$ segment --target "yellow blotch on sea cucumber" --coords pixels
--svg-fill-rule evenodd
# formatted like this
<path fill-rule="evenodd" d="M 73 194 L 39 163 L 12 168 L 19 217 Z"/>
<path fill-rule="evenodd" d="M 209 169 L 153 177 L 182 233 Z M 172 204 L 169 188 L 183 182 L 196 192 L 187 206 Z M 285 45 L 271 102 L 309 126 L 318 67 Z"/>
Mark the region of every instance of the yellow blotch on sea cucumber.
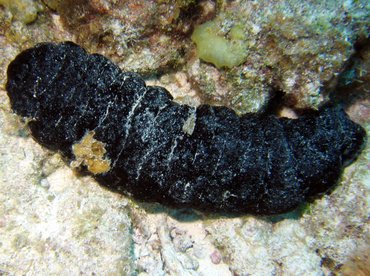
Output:
<path fill-rule="evenodd" d="M 89 171 L 94 174 L 99 174 L 107 172 L 111 169 L 111 162 L 108 158 L 104 158 L 106 151 L 104 142 L 99 141 L 94 138 L 95 132 L 93 131 L 88 131 L 85 135 L 81 140 L 72 146 L 72 150 L 75 157 L 75 160 L 70 163 L 72 167 L 76 168 L 82 165 L 86 166 Z"/>

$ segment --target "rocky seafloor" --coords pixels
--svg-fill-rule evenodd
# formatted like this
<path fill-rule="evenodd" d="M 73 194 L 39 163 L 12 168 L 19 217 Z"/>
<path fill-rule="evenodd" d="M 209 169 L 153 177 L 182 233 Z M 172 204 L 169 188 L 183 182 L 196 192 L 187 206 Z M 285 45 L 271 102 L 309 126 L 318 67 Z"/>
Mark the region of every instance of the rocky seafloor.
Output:
<path fill-rule="evenodd" d="M 309 108 L 315 109 L 332 95 L 344 101 L 349 115 L 370 133 L 370 119 L 369 72 L 370 68 L 369 23 L 370 6 L 367 1 L 286 1 L 192 1 L 118 1 L 0 0 L 0 64 L 1 68 L 0 115 L 0 274 L 11 275 L 294 275 L 367 275 L 369 264 L 369 230 L 370 148 L 367 144 L 358 159 L 344 170 L 342 178 L 332 191 L 288 214 L 273 217 L 239 216 L 224 214 L 205 214 L 186 209 L 178 210 L 151 203 L 138 202 L 100 187 L 91 177 L 78 175 L 64 162 L 59 154 L 46 150 L 33 140 L 25 123 L 11 111 L 5 88 L 7 66 L 19 52 L 39 42 L 71 40 L 85 47 L 88 51 L 101 53 L 112 59 L 125 71 L 140 72 L 149 83 L 166 87 L 178 102 L 194 105 L 205 103 L 228 106 L 240 114 L 261 111 L 275 94 L 282 94 L 280 110 L 283 115 L 295 116 L 294 111 Z M 219 51 L 201 54 L 203 44 L 191 34 L 206 22 L 212 25 L 204 39 L 212 40 Z M 237 55 L 234 63 L 222 63 L 219 58 L 230 50 Z"/>

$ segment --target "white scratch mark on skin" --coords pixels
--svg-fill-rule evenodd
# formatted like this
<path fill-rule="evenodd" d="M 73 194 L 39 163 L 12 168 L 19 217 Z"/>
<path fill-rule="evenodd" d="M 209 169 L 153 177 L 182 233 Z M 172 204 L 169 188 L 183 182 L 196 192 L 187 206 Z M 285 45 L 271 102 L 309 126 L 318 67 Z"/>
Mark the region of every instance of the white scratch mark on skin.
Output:
<path fill-rule="evenodd" d="M 136 180 L 138 180 L 141 174 L 141 171 L 146 161 L 148 156 L 154 151 L 155 147 L 151 147 L 150 150 L 145 153 L 142 157 L 139 164 L 138 163 L 138 167 L 136 172 L 137 176 L 136 174 Z"/>
<path fill-rule="evenodd" d="M 212 173 L 212 176 L 214 176 L 217 171 L 218 168 L 220 164 L 220 162 L 224 154 L 223 154 L 225 147 L 226 142 L 223 142 L 222 149 L 219 153 L 219 155 L 217 161 L 217 162 Z"/>
<path fill-rule="evenodd" d="M 57 127 L 60 123 L 63 118 L 63 116 L 60 116 L 58 120 L 55 124 L 55 127 Z"/>
<path fill-rule="evenodd" d="M 145 90 L 142 95 L 141 94 L 133 104 L 131 109 L 127 117 L 127 120 L 125 124 L 125 138 L 124 136 L 123 141 L 121 144 L 121 149 L 117 157 L 114 161 L 112 167 L 113 169 L 120 158 L 121 154 L 122 154 L 125 147 L 126 142 L 130 132 L 130 130 L 132 126 L 132 122 L 133 116 L 137 107 L 138 107 L 147 93 L 148 89 L 144 88 Z"/>
<path fill-rule="evenodd" d="M 33 87 L 33 97 L 36 98 L 37 98 L 37 92 L 40 80 L 40 77 L 38 76 Z"/>
<path fill-rule="evenodd" d="M 170 152 L 167 159 L 167 166 L 169 169 L 170 163 L 172 160 L 174 153 L 175 150 L 178 144 L 178 142 L 177 142 L 179 138 L 178 136 L 177 139 L 176 137 L 172 145 L 171 146 Z"/>
<path fill-rule="evenodd" d="M 89 102 L 87 101 L 85 105 L 84 103 L 83 110 L 83 111 L 81 115 L 79 116 L 82 117 L 83 117 L 86 112 L 88 108 Z M 75 128 L 78 122 L 77 119 L 75 123 L 74 122 L 74 126 Z"/>
<path fill-rule="evenodd" d="M 164 105 L 160 107 L 159 106 L 158 112 L 154 118 L 154 122 L 158 121 L 157 120 L 157 119 L 162 112 L 163 110 L 164 109 L 170 105 L 166 104 Z"/>
<path fill-rule="evenodd" d="M 113 102 L 109 102 L 107 106 L 106 110 L 102 118 L 100 118 L 98 125 L 96 128 L 100 127 L 107 117 L 109 113 L 109 110 L 113 104 Z M 116 102 L 117 97 L 116 95 L 115 100 Z"/>
<path fill-rule="evenodd" d="M 196 146 L 196 150 L 193 158 L 192 164 L 193 166 L 195 162 L 198 155 L 199 155 L 198 150 L 198 143 Z"/>
<path fill-rule="evenodd" d="M 165 143 L 161 143 L 161 144 L 155 147 L 152 146 L 142 157 L 139 164 L 138 163 L 138 168 L 136 172 L 136 180 L 138 180 L 141 174 L 141 171 L 148 158 L 153 152 L 159 148 L 161 148 L 164 144 Z"/>

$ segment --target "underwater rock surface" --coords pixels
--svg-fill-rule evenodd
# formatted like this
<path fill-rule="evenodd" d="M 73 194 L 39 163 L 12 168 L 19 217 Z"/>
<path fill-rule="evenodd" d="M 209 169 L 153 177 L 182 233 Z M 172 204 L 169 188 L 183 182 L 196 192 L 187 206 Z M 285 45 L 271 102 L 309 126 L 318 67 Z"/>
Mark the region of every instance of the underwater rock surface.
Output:
<path fill-rule="evenodd" d="M 358 125 L 351 121 L 340 107 L 327 106 L 316 112 L 311 112 L 297 119 L 278 118 L 269 114 L 247 114 L 240 117 L 228 108 L 203 105 L 196 108 L 175 103 L 169 93 L 164 88 L 147 86 L 139 75 L 132 73 L 125 73 L 103 56 L 95 54 L 91 55 L 76 44 L 68 42 L 59 44 L 43 43 L 21 53 L 8 67 L 8 81 L 6 86 L 13 110 L 19 115 L 30 119 L 29 126 L 33 136 L 38 142 L 50 149 L 59 151 L 71 161 L 71 166 L 86 168 L 103 185 L 141 200 L 155 201 L 177 207 L 189 207 L 209 211 L 244 212 L 258 214 L 276 214 L 291 210 L 311 196 L 324 192 L 336 183 L 344 165 L 348 164 L 357 155 L 365 139 L 365 131 Z"/>

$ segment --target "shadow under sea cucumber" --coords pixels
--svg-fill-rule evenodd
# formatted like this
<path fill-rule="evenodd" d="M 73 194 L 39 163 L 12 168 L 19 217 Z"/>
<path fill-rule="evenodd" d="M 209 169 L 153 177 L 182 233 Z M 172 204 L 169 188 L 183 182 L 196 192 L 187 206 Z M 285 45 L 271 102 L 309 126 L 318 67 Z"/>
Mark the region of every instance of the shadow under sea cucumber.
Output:
<path fill-rule="evenodd" d="M 9 65 L 6 89 L 14 112 L 30 119 L 28 124 L 35 140 L 50 149 L 59 151 L 70 160 L 72 166 L 86 168 L 102 185 L 140 200 L 153 201 L 176 207 L 188 207 L 213 212 L 227 212 L 261 214 L 265 215 L 282 213 L 293 209 L 310 197 L 325 192 L 337 182 L 344 166 L 350 163 L 358 154 L 365 140 L 366 134 L 362 127 L 351 121 L 340 106 L 326 106 L 315 112 L 311 112 L 296 119 L 278 118 L 271 114 L 247 114 L 240 117 L 228 108 L 205 105 L 194 107 L 177 104 L 167 90 L 160 87 L 146 86 L 142 78 L 135 73 L 125 72 L 106 58 L 97 54 L 89 54 L 82 48 L 71 42 L 57 43 L 43 43 L 22 52 Z"/>

